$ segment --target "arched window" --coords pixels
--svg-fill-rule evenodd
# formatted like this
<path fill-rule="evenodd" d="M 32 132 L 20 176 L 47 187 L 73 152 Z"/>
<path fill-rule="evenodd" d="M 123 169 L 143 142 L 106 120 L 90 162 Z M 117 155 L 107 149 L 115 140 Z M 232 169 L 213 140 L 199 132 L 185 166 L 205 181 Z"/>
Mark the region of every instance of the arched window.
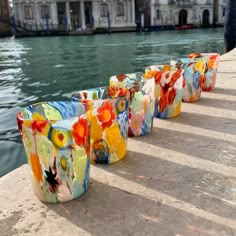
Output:
<path fill-rule="evenodd" d="M 187 11 L 185 9 L 181 9 L 183 10 L 180 10 L 179 15 L 179 25 L 186 25 L 187 23 Z"/>
<path fill-rule="evenodd" d="M 108 4 L 107 3 L 103 3 L 100 5 L 101 15 L 100 13 L 101 17 L 107 17 L 108 15 Z"/>
<path fill-rule="evenodd" d="M 203 18 L 202 23 L 202 25 L 205 26 L 209 26 L 209 14 L 210 16 L 209 10 L 205 9 L 202 14 L 202 20 Z"/>
<path fill-rule="evenodd" d="M 123 17 L 124 15 L 124 3 L 122 2 L 118 2 L 116 6 L 116 13 L 118 14 L 115 14 L 119 17 Z"/>
<path fill-rule="evenodd" d="M 28 20 L 32 20 L 33 18 L 33 10 L 31 5 L 25 5 L 24 7 L 25 19 Z"/>
<path fill-rule="evenodd" d="M 50 18 L 49 7 L 48 5 L 42 5 L 41 8 L 41 18 L 43 19 Z"/>

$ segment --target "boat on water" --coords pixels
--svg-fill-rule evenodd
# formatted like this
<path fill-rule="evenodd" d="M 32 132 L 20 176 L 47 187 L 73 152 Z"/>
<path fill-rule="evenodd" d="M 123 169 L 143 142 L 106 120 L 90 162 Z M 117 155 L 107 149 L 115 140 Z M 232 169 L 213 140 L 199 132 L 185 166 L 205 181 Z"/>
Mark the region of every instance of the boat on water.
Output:
<path fill-rule="evenodd" d="M 175 26 L 175 30 L 180 30 L 191 29 L 195 27 L 191 24 L 186 24 L 188 25 L 179 25 Z"/>
<path fill-rule="evenodd" d="M 163 26 L 157 25 L 155 26 L 150 26 L 144 27 L 144 31 L 161 31 L 170 30 L 174 30 L 175 28 L 175 27 L 171 25 Z"/>
<path fill-rule="evenodd" d="M 152 26 L 144 27 L 143 31 L 149 32 L 150 31 L 157 31 L 172 30 L 181 30 L 192 29 L 196 27 L 192 24 L 187 24 L 185 25 L 178 25 L 174 26 L 172 25 L 162 26 L 158 25 L 156 26 Z"/>

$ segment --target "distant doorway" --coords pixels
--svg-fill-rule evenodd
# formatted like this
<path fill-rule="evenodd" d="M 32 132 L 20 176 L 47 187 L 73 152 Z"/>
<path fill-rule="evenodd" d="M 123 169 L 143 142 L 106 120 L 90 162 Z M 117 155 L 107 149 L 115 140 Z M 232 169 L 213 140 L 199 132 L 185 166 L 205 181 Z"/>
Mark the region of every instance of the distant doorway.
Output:
<path fill-rule="evenodd" d="M 179 16 L 179 25 L 186 25 L 187 23 L 187 11 L 183 9 L 181 11 L 180 9 Z"/>
<path fill-rule="evenodd" d="M 58 2 L 57 5 L 58 19 L 58 23 L 59 29 L 63 29 L 65 24 L 66 24 L 65 19 L 66 13 L 65 2 Z"/>
<path fill-rule="evenodd" d="M 71 25 L 73 30 L 76 30 L 81 27 L 80 18 L 80 2 L 70 2 L 70 9 L 71 21 Z"/>
<path fill-rule="evenodd" d="M 209 10 L 204 10 L 203 12 L 202 19 L 203 17 L 202 25 L 205 27 L 209 26 L 209 14 L 210 16 Z"/>
<path fill-rule="evenodd" d="M 85 19 L 86 28 L 93 28 L 93 23 L 92 8 L 92 2 L 84 2 Z"/>

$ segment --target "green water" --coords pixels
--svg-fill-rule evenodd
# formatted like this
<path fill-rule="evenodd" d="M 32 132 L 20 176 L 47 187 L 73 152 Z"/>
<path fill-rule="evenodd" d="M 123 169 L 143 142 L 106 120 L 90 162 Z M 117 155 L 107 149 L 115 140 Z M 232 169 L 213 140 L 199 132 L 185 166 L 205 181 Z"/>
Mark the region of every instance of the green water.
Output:
<path fill-rule="evenodd" d="M 167 63 L 168 60 L 180 57 L 185 57 L 192 52 L 214 52 L 223 53 L 223 28 L 215 29 L 200 29 L 181 31 L 169 31 L 145 33 L 128 33 L 105 35 L 99 35 L 72 37 L 54 37 L 13 39 L 15 38 L 0 39 L 0 154 L 0 176 L 5 174 L 26 162 L 23 146 L 19 137 L 15 116 L 19 108 L 38 101 L 58 100 L 69 99 L 72 91 L 92 87 L 103 86 L 107 84 L 110 76 L 119 73 L 126 73 L 143 71 L 146 65 L 161 63 Z"/>

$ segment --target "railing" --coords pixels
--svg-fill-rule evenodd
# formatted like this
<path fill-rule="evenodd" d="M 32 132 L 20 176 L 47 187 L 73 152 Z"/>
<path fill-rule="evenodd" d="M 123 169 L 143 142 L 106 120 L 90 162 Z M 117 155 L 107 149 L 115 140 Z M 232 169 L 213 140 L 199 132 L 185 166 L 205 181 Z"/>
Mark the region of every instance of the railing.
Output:
<path fill-rule="evenodd" d="M 15 27 L 18 29 L 28 31 L 36 31 L 34 32 L 41 31 L 66 31 L 70 29 L 70 25 L 54 24 L 50 23 L 46 23 L 42 24 L 43 23 L 38 24 L 34 23 L 35 22 L 30 23 L 23 21 L 15 20 Z"/>
<path fill-rule="evenodd" d="M 169 0 L 168 3 L 170 5 L 174 5 L 178 7 L 192 7 L 194 3 L 194 1 L 192 0 Z"/>
<path fill-rule="evenodd" d="M 54 24 L 50 22 L 47 21 L 38 23 L 38 24 L 34 21 L 16 20 L 13 15 L 11 18 L 7 17 L 0 17 L 0 21 L 9 25 L 14 29 L 15 33 L 28 33 L 36 35 L 40 34 L 41 35 L 46 33 L 51 35 L 59 33 L 66 34 L 72 31 L 76 31 L 75 27 L 76 28 L 79 28 L 68 24 Z"/>
<path fill-rule="evenodd" d="M 178 1 L 177 1 L 176 5 L 179 7 L 192 7 L 193 6 L 193 2 L 189 0 L 186 0 L 182 1 L 184 0 L 180 0 Z"/>

